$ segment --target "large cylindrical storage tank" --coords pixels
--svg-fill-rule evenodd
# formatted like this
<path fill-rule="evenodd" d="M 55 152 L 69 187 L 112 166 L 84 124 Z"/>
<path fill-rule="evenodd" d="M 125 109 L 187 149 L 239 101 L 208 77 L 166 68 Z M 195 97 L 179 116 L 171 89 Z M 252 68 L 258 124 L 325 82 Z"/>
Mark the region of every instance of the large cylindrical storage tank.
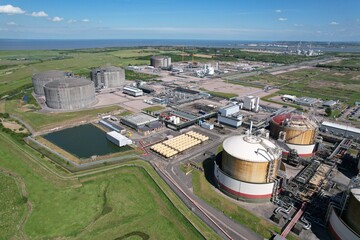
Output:
<path fill-rule="evenodd" d="M 289 113 L 274 116 L 270 122 L 270 136 L 275 139 L 279 139 L 284 142 L 291 149 L 295 149 L 300 157 L 309 157 L 313 155 L 315 144 L 317 126 L 315 122 L 311 120 L 307 117 L 303 115 Z M 283 154 L 287 156 L 288 151 L 284 149 Z"/>
<path fill-rule="evenodd" d="M 360 188 L 354 188 L 350 190 L 350 194 L 346 211 L 345 211 L 343 219 L 349 227 L 359 235 L 360 235 Z"/>
<path fill-rule="evenodd" d="M 91 79 L 94 83 L 96 88 L 98 89 L 105 88 L 111 88 L 120 87 L 125 85 L 125 73 L 124 69 L 117 67 L 111 66 L 107 66 L 105 67 L 91 70 Z"/>
<path fill-rule="evenodd" d="M 171 66 L 171 58 L 166 56 L 152 56 L 150 59 L 150 65 L 154 67 L 155 68 L 167 68 Z"/>
<path fill-rule="evenodd" d="M 68 109 L 68 110 L 88 107 L 92 105 L 96 102 L 95 95 L 95 90 L 93 82 L 88 80 L 84 78 L 75 78 L 65 78 L 53 81 L 45 84 L 44 89 L 46 101 L 47 106 L 51 108 L 58 109 Z"/>
<path fill-rule="evenodd" d="M 223 150 L 221 160 L 219 164 L 215 164 L 215 177 L 221 190 L 227 194 L 235 198 L 240 200 L 261 202 L 270 200 L 273 191 L 276 174 L 281 156 L 281 150 L 272 142 L 265 138 L 254 136 L 240 135 L 227 138 L 223 143 Z"/>
<path fill-rule="evenodd" d="M 34 89 L 35 94 L 40 95 L 44 95 L 44 85 L 47 83 L 57 79 L 61 79 L 68 75 L 68 73 L 63 71 L 57 70 L 51 70 L 49 71 L 43 72 L 35 74 L 32 77 L 32 81 Z"/>

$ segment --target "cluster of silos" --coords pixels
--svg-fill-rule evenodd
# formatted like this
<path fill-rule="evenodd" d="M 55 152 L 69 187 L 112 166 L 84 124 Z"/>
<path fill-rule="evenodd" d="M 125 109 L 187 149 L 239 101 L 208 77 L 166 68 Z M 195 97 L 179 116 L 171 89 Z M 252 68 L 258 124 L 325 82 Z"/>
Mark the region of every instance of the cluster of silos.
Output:
<path fill-rule="evenodd" d="M 94 83 L 84 78 L 64 77 L 61 79 L 54 80 L 45 84 L 44 89 L 45 97 L 47 106 L 51 108 L 58 109 L 65 109 L 69 110 L 83 108 L 88 107 L 92 105 L 96 102 Z"/>
<path fill-rule="evenodd" d="M 125 73 L 124 69 L 118 67 L 110 66 L 94 69 L 91 70 L 91 80 L 94 82 L 96 90 L 97 89 L 110 88 L 114 88 L 124 86 L 125 84 Z"/>
<path fill-rule="evenodd" d="M 223 149 L 221 159 L 220 161 L 216 162 L 214 172 L 219 189 L 231 197 L 241 200 L 253 202 L 260 202 L 269 201 L 272 196 L 275 187 L 274 184 L 277 171 L 281 157 L 281 150 L 272 142 L 268 139 L 261 137 L 250 135 L 239 135 L 227 138 L 223 143 Z"/>
<path fill-rule="evenodd" d="M 171 57 L 163 56 L 152 56 L 150 59 L 150 65 L 154 67 L 155 68 L 170 68 L 171 66 Z"/>
<path fill-rule="evenodd" d="M 273 138 L 285 143 L 289 149 L 293 149 L 297 151 L 298 155 L 301 157 L 309 157 L 313 156 L 315 145 L 316 134 L 317 128 L 317 124 L 306 116 L 297 114 L 289 113 L 274 116 L 270 122 L 270 136 Z M 286 155 L 290 152 L 284 148 L 283 154 Z"/>
<path fill-rule="evenodd" d="M 34 89 L 35 94 L 40 95 L 44 95 L 44 85 L 47 83 L 57 79 L 61 79 L 68 76 L 71 76 L 71 73 L 58 70 L 49 70 L 51 71 L 47 71 L 35 74 L 32 77 L 32 81 Z"/>
<path fill-rule="evenodd" d="M 340 212 L 335 211 L 333 207 L 330 208 L 329 221 L 328 225 L 331 233 L 334 239 L 340 239 L 347 240 L 360 239 L 360 187 L 356 187 L 351 189 L 350 190 L 347 203 L 345 206 L 345 209 L 342 216 L 340 216 Z"/>

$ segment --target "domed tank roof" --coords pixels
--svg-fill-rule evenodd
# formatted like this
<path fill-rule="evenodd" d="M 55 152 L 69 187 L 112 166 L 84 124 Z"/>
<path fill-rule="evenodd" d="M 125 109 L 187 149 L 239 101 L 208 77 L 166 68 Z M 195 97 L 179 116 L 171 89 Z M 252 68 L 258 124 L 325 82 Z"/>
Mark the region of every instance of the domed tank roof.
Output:
<path fill-rule="evenodd" d="M 360 202 L 360 187 L 356 188 L 352 188 L 351 191 L 351 192 L 356 199 Z"/>
<path fill-rule="evenodd" d="M 306 129 L 313 129 L 317 128 L 317 127 L 316 123 L 308 118 L 307 116 L 298 114 L 290 113 L 284 113 L 286 114 L 281 114 L 276 116 L 272 118 L 272 121 L 278 125 L 286 127 Z"/>
<path fill-rule="evenodd" d="M 84 86 L 88 85 L 93 84 L 93 82 L 84 78 L 64 77 L 65 78 L 55 80 L 48 83 L 43 87 L 48 88 L 67 88 Z"/>
<path fill-rule="evenodd" d="M 260 137 L 249 135 L 251 136 L 245 135 L 239 135 L 237 136 L 233 136 L 226 139 L 223 143 L 223 148 L 226 152 L 234 157 L 245 161 L 256 162 L 268 162 L 279 158 L 281 154 L 280 150 L 274 143 L 267 139 Z"/>

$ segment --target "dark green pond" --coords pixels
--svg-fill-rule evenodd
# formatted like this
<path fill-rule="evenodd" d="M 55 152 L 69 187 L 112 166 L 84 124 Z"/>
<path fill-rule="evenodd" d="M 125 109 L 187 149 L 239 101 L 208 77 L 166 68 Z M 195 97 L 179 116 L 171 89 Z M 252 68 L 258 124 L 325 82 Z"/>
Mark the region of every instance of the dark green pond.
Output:
<path fill-rule="evenodd" d="M 110 142 L 106 137 L 106 133 L 92 124 L 88 124 L 79 126 L 44 135 L 43 137 L 47 140 L 51 142 L 64 150 L 80 158 L 88 158 L 94 155 L 107 155 L 107 154 L 125 151 L 131 149 L 131 147 L 127 146 L 121 148 Z"/>

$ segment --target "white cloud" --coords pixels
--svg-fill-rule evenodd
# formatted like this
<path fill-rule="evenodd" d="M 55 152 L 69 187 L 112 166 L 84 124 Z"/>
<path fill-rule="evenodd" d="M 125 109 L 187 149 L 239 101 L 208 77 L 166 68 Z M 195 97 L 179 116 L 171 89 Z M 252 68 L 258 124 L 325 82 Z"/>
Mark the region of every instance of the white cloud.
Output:
<path fill-rule="evenodd" d="M 10 26 L 16 26 L 17 24 L 15 22 L 11 21 L 12 22 L 8 22 L 7 25 Z"/>
<path fill-rule="evenodd" d="M 281 13 L 283 11 L 280 9 L 275 10 L 276 13 Z"/>
<path fill-rule="evenodd" d="M 332 25 L 339 25 L 339 23 L 334 21 L 333 21 L 329 24 Z"/>
<path fill-rule="evenodd" d="M 57 16 L 53 18 L 50 20 L 54 22 L 59 22 L 64 20 L 65 19 Z"/>
<path fill-rule="evenodd" d="M 91 20 L 87 19 L 83 19 L 82 22 L 89 22 Z"/>
<path fill-rule="evenodd" d="M 283 18 L 281 17 L 277 19 L 280 21 L 287 21 L 289 19 L 285 18 Z"/>
<path fill-rule="evenodd" d="M 0 13 L 9 14 L 21 14 L 25 13 L 25 11 L 18 7 L 15 7 L 11 5 L 4 5 L 0 6 Z"/>
<path fill-rule="evenodd" d="M 71 19 L 67 21 L 69 22 L 67 23 L 76 23 L 78 21 L 76 20 Z"/>
<path fill-rule="evenodd" d="M 36 17 L 47 17 L 48 15 L 46 12 L 42 11 L 38 12 L 32 12 L 31 16 Z"/>

